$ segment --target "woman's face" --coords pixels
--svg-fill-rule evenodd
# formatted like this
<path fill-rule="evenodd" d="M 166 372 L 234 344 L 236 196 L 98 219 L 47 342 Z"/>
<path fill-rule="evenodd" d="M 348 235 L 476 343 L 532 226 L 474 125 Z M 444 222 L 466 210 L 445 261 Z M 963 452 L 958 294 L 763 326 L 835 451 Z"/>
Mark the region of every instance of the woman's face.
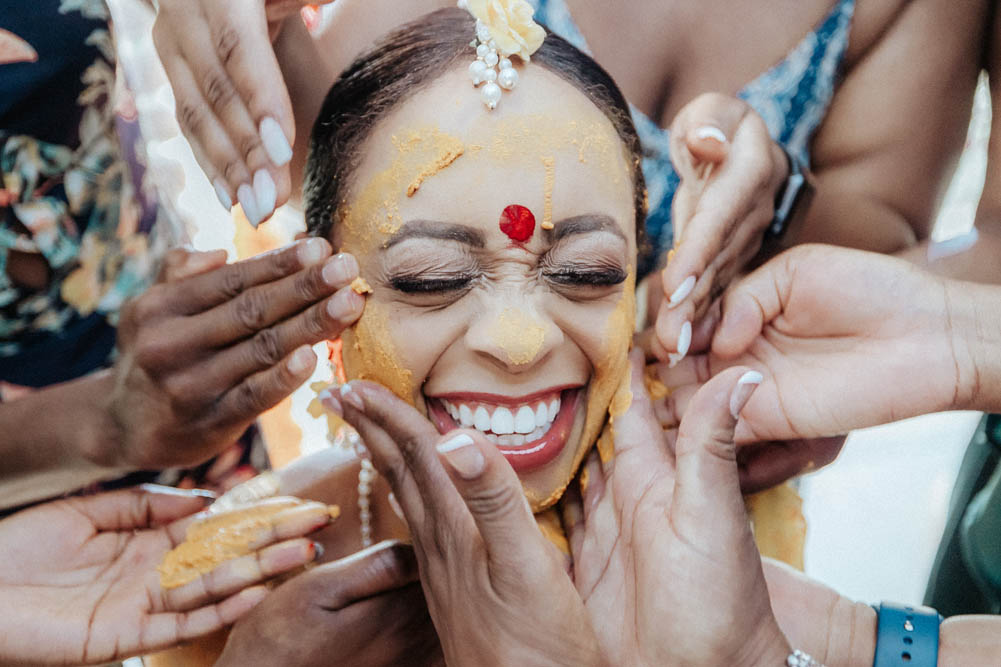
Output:
<path fill-rule="evenodd" d="M 357 257 L 362 275 L 374 288 L 360 322 L 344 336 L 344 361 L 349 377 L 377 380 L 422 410 L 442 433 L 458 427 L 476 428 L 497 444 L 516 471 L 536 512 L 557 501 L 601 430 L 614 394 L 627 376 L 627 355 L 634 324 L 635 214 L 629 155 L 610 122 L 584 95 L 547 70 L 531 65 L 521 69 L 521 83 L 490 113 L 462 70 L 449 72 L 380 122 L 362 147 L 347 201 L 339 209 L 335 242 Z M 519 242 L 501 228 L 528 227 L 534 216 L 534 232 Z"/>

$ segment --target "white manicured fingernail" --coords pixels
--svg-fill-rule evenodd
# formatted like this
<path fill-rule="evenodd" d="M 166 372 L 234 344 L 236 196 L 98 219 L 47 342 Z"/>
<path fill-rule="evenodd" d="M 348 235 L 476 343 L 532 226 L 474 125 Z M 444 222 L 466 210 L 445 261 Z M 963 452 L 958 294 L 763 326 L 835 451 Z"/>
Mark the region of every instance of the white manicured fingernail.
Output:
<path fill-rule="evenodd" d="M 274 211 L 276 200 L 276 188 L 273 179 L 267 170 L 261 169 L 254 174 L 254 184 L 253 188 L 256 195 L 257 210 L 261 220 L 268 216 Z"/>
<path fill-rule="evenodd" d="M 294 352 L 288 363 L 288 369 L 294 375 L 298 375 L 306 371 L 316 360 L 315 354 L 310 346 L 303 346 Z"/>
<path fill-rule="evenodd" d="M 443 454 L 454 451 L 461 448 L 470 446 L 474 443 L 473 439 L 467 434 L 459 434 L 454 437 L 439 444 L 436 448 L 438 452 Z"/>
<path fill-rule="evenodd" d="M 223 208 L 228 212 L 232 209 L 233 203 L 225 184 L 221 179 L 217 178 L 212 182 L 218 199 Z"/>
<path fill-rule="evenodd" d="M 669 364 L 669 368 L 673 368 L 685 358 L 690 347 L 692 335 L 692 326 L 690 321 L 687 321 L 682 325 L 678 340 L 675 353 L 669 353 L 668 358 Z"/>
<path fill-rule="evenodd" d="M 237 190 L 237 197 L 244 214 L 252 226 L 256 228 L 260 224 L 261 218 L 258 208 L 253 188 L 247 184 L 241 184 Z"/>
<path fill-rule="evenodd" d="M 741 411 L 757 387 L 763 380 L 763 376 L 760 372 L 751 370 L 741 376 L 731 394 L 730 401 L 730 412 L 734 419 L 738 419 Z"/>
<path fill-rule="evenodd" d="M 364 402 L 361 396 L 353 391 L 353 390 L 349 382 L 340 387 L 340 394 L 345 403 L 346 403 L 358 411 L 364 412 Z"/>
<path fill-rule="evenodd" d="M 693 275 L 685 279 L 669 298 L 669 308 L 675 307 L 690 295 L 696 283 L 696 277 Z"/>
<path fill-rule="evenodd" d="M 727 138 L 723 131 L 716 127 L 706 125 L 708 126 L 702 126 L 694 130 L 694 136 L 698 139 L 712 139 L 724 144 L 727 142 Z"/>
<path fill-rule="evenodd" d="M 391 491 L 388 495 L 387 499 L 390 506 L 399 519 L 405 521 L 405 517 L 402 509 L 394 495 Z"/>
<path fill-rule="evenodd" d="M 291 160 L 292 154 L 292 149 L 283 131 L 277 121 L 270 117 L 265 117 L 260 123 L 259 128 L 259 132 L 264 148 L 273 164 L 277 166 L 282 166 L 286 164 Z"/>

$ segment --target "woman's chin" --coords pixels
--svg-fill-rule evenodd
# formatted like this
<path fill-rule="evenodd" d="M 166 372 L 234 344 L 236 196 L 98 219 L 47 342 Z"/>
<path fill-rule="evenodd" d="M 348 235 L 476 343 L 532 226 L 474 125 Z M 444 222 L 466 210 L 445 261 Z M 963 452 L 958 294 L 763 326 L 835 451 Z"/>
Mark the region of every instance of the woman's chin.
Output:
<path fill-rule="evenodd" d="M 429 417 L 439 431 L 444 434 L 458 428 L 478 430 L 499 449 L 519 476 L 533 506 L 551 504 L 558 498 L 572 473 L 585 420 L 587 387 L 579 386 L 557 387 L 525 397 L 509 397 L 490 394 L 457 392 L 424 397 Z"/>

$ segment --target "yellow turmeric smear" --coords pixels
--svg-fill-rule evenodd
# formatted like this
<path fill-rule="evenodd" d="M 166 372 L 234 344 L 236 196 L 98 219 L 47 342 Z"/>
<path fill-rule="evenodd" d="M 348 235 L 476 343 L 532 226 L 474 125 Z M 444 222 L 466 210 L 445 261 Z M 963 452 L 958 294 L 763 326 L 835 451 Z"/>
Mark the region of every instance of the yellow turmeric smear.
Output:
<path fill-rule="evenodd" d="M 569 556 L 570 552 L 569 544 L 559 516 L 557 512 L 554 508 L 550 509 L 535 515 L 537 524 L 544 537 L 564 554 Z"/>
<path fill-rule="evenodd" d="M 553 229 L 553 193 L 555 182 L 555 159 L 552 157 L 545 157 L 541 159 L 545 169 L 544 192 L 544 213 L 541 228 L 545 230 L 549 230 Z"/>
<path fill-rule="evenodd" d="M 513 308 L 506 308 L 499 316 L 496 324 L 491 333 L 495 344 L 505 352 L 510 363 L 517 365 L 527 364 L 535 360 L 544 344 L 546 332 L 545 327 L 538 321 L 521 310 Z"/>
<path fill-rule="evenodd" d="M 460 144 L 452 146 L 447 146 L 442 154 L 431 164 L 423 169 L 410 184 L 407 189 L 407 197 L 413 197 L 427 178 L 430 178 L 449 166 L 464 153 L 464 147 Z"/>
<path fill-rule="evenodd" d="M 388 322 L 388 311 L 386 305 L 370 302 L 366 307 L 361 318 L 354 326 L 344 332 L 343 358 L 347 377 L 353 379 L 371 380 L 385 386 L 401 398 L 413 404 L 415 400 L 412 372 L 401 365 Z"/>
<path fill-rule="evenodd" d="M 645 367 L 644 372 L 644 384 L 651 401 L 659 401 L 669 396 L 673 391 L 669 388 L 656 376 L 657 370 L 656 364 L 652 364 Z"/>
<path fill-rule="evenodd" d="M 216 515 L 194 522 L 188 528 L 185 541 L 167 553 L 158 568 L 161 588 L 170 589 L 182 586 L 213 570 L 223 562 L 250 554 L 263 535 L 272 529 L 274 517 L 282 512 L 302 505 L 306 502 L 295 498 L 277 498 L 253 506 Z M 339 507 L 331 505 L 328 509 L 331 518 L 337 518 L 340 512 Z"/>
<path fill-rule="evenodd" d="M 369 283 L 363 278 L 359 276 L 350 284 L 351 289 L 356 293 L 360 295 L 369 294 L 373 293 L 373 290 Z"/>

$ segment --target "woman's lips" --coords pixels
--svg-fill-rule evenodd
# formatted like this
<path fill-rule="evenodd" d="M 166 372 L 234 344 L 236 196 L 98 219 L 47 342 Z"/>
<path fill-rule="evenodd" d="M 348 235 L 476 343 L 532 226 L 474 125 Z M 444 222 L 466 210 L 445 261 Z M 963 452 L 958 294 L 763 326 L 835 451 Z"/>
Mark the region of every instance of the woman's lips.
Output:
<path fill-rule="evenodd" d="M 456 393 L 435 397 L 427 397 L 430 415 L 438 430 L 443 434 L 457 428 L 470 428 L 478 430 L 494 443 L 518 473 L 535 470 L 547 464 L 559 455 L 565 446 L 573 425 L 582 387 L 566 389 L 556 388 L 521 398 L 472 393 L 466 394 Z"/>

